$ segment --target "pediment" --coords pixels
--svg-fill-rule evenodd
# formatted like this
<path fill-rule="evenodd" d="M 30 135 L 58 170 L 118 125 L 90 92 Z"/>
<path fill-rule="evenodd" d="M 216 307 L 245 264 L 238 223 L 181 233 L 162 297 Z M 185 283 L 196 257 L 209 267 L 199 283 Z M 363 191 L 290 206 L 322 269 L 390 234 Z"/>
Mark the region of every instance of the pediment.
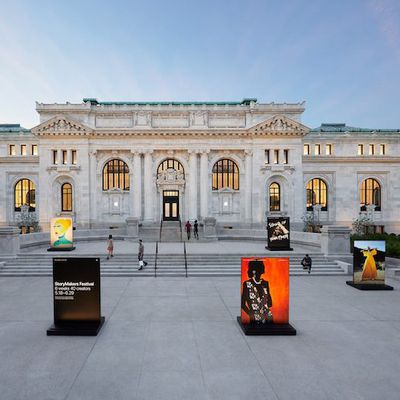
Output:
<path fill-rule="evenodd" d="M 249 132 L 256 136 L 259 135 L 290 136 L 303 136 L 307 134 L 310 129 L 304 125 L 284 115 L 276 115 L 266 120 L 261 122 L 249 129 Z"/>
<path fill-rule="evenodd" d="M 33 128 L 32 129 L 32 133 L 39 136 L 50 135 L 54 135 L 83 136 L 90 135 L 94 131 L 90 128 L 66 116 L 60 115 L 61 116 L 56 116 L 48 120 Z"/>

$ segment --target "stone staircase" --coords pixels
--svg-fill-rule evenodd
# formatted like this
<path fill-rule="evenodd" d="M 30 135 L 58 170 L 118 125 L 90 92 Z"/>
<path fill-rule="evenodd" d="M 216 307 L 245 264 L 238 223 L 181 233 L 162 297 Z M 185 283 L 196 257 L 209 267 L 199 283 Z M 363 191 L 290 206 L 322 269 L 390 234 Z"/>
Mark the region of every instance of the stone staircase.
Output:
<path fill-rule="evenodd" d="M 252 256 L 258 256 L 253 254 L 249 255 L 229 254 L 187 254 L 188 277 L 240 276 L 240 267 L 241 257 Z M 52 257 L 98 257 L 98 254 L 77 254 L 72 255 L 20 253 L 17 258 L 6 261 L 0 267 L 0 276 L 52 276 Z M 137 254 L 119 254 L 108 261 L 105 256 L 101 256 L 101 276 L 115 277 L 122 276 L 155 276 L 155 254 L 147 254 L 145 258 L 149 265 L 142 270 L 138 272 Z M 185 276 L 184 254 L 158 254 L 156 277 L 181 277 Z M 312 275 L 343 275 L 347 273 L 336 261 L 316 253 L 311 255 L 313 262 Z M 257 255 L 261 257 L 290 257 L 290 275 L 307 275 L 300 264 L 303 254 L 287 253 Z"/>

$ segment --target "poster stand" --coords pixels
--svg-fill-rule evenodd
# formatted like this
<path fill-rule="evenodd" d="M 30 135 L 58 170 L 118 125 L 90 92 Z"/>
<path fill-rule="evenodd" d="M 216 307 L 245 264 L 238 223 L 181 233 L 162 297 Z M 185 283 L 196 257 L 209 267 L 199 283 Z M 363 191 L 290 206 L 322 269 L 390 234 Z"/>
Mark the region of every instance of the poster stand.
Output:
<path fill-rule="evenodd" d="M 383 284 L 373 284 L 359 283 L 355 283 L 352 281 L 346 281 L 346 284 L 355 288 L 359 290 L 384 290 L 388 291 L 389 290 L 393 290 L 393 287 L 389 285 Z"/>
<path fill-rule="evenodd" d="M 58 252 L 63 251 L 61 252 L 72 251 L 76 249 L 76 247 L 60 248 L 55 248 L 51 247 L 46 250 L 49 252 Z"/>
<path fill-rule="evenodd" d="M 86 322 L 79 322 L 81 321 L 73 322 L 67 322 L 59 323 L 51 325 L 47 331 L 47 336 L 96 336 L 100 330 L 105 321 L 105 317 L 101 317 L 100 321 Z"/>
<path fill-rule="evenodd" d="M 274 335 L 285 336 L 293 336 L 297 334 L 296 330 L 290 323 L 284 324 L 263 323 L 255 324 L 257 323 L 249 324 L 243 324 L 239 315 L 237 318 L 238 322 L 245 335 L 256 335 L 258 336 L 263 335 L 270 336 Z"/>
<path fill-rule="evenodd" d="M 290 247 L 290 217 L 267 217 L 267 244 L 265 248 L 270 251 L 293 251 L 293 248 Z"/>

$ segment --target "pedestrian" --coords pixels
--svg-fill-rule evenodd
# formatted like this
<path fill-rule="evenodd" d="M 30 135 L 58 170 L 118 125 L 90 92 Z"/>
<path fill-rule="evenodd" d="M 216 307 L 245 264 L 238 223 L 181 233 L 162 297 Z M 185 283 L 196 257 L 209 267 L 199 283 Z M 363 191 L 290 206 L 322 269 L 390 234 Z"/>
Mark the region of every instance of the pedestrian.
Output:
<path fill-rule="evenodd" d="M 108 238 L 107 245 L 107 252 L 108 250 L 107 260 L 114 256 L 113 253 L 114 248 L 112 235 L 110 234 Z"/>
<path fill-rule="evenodd" d="M 302 265 L 304 270 L 308 270 L 309 275 L 310 274 L 312 266 L 312 260 L 311 258 L 307 253 L 303 259 L 302 258 L 301 265 Z"/>
<path fill-rule="evenodd" d="M 144 269 L 143 268 L 143 266 L 147 266 L 148 263 L 147 262 L 143 260 L 144 254 L 144 247 L 142 239 L 139 239 L 139 243 L 138 256 L 139 267 L 138 270 Z"/>
<path fill-rule="evenodd" d="M 185 229 L 187 233 L 187 237 L 189 241 L 190 240 L 191 232 L 191 225 L 189 220 L 188 220 L 185 225 Z"/>
<path fill-rule="evenodd" d="M 195 220 L 194 225 L 194 236 L 197 240 L 199 239 L 198 228 L 198 222 L 199 221 Z"/>

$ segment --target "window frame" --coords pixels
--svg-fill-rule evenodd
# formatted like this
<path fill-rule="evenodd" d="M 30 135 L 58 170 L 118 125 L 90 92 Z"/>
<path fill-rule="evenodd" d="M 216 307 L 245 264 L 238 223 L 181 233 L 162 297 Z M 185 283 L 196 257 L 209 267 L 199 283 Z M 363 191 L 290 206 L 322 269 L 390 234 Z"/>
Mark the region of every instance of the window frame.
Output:
<path fill-rule="evenodd" d="M 321 205 L 321 211 L 328 211 L 328 205 L 329 207 L 328 198 L 328 186 L 326 182 L 321 178 L 313 178 L 308 181 L 306 187 L 306 211 L 313 211 L 313 207 L 316 205 Z M 310 204 L 309 198 L 311 190 L 313 194 L 311 200 L 311 206 Z M 323 195 L 325 192 L 325 205 L 323 205 Z M 318 198 L 314 200 L 314 193 Z M 311 188 L 309 188 L 310 182 L 311 184 Z"/>
<path fill-rule="evenodd" d="M 21 178 L 15 183 L 14 188 L 14 211 L 20 212 L 22 205 L 28 205 L 29 207 L 28 211 L 33 213 L 36 209 L 36 186 L 33 181 L 27 178 Z M 23 200 L 27 198 L 29 194 L 29 203 Z M 24 188 L 24 183 L 28 186 Z M 33 197 L 33 201 L 31 201 L 31 197 Z"/>
<path fill-rule="evenodd" d="M 375 206 L 375 211 L 382 211 L 382 188 L 380 182 L 374 178 L 370 177 L 363 180 L 361 184 L 359 195 L 360 205 L 360 211 L 367 211 L 367 206 L 373 203 Z M 373 201 L 370 204 L 368 201 L 369 199 Z M 379 196 L 378 197 L 376 202 L 375 196 Z M 376 189 L 378 191 L 375 193 L 374 193 Z M 376 182 L 376 188 L 374 185 Z"/>
<path fill-rule="evenodd" d="M 130 171 L 126 162 L 118 158 L 114 158 L 109 160 L 104 164 L 102 172 L 102 191 L 106 191 L 118 189 L 125 191 L 130 191 Z M 116 167 L 117 171 L 109 171 L 109 167 L 114 168 Z"/>
<path fill-rule="evenodd" d="M 240 170 L 236 162 L 229 158 L 221 158 L 215 162 L 212 168 L 212 191 L 216 191 L 227 188 L 236 191 L 240 191 Z"/>
<path fill-rule="evenodd" d="M 61 185 L 61 212 L 72 212 L 73 210 L 73 191 L 72 184 L 68 182 L 66 182 Z M 69 186 L 69 188 L 66 187 Z"/>
<path fill-rule="evenodd" d="M 277 182 L 272 182 L 269 186 L 268 190 L 269 200 L 269 211 L 272 212 L 280 212 L 281 210 L 281 191 L 280 184 Z M 275 200 L 272 200 L 274 195 L 275 197 L 276 195 Z M 277 186 L 273 188 L 274 184 L 275 185 Z M 276 202 L 276 198 L 278 199 Z"/>

